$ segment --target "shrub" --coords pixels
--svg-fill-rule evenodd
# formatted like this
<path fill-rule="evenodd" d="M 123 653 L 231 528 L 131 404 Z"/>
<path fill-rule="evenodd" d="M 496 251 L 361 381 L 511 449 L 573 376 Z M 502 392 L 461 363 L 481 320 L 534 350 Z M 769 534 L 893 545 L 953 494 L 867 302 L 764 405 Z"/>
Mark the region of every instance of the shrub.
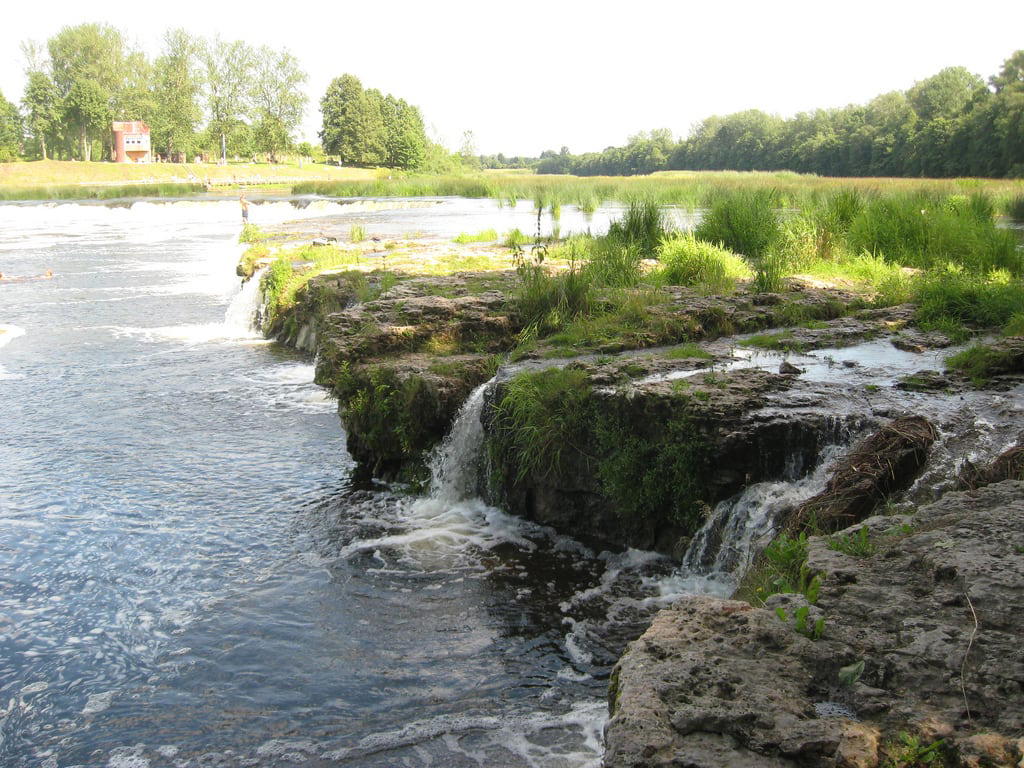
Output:
<path fill-rule="evenodd" d="M 729 250 L 746 256 L 756 262 L 766 255 L 777 242 L 780 235 L 780 224 L 774 205 L 774 193 L 768 190 L 743 190 L 726 195 L 714 203 L 695 230 L 695 235 L 698 239 L 718 244 Z"/>
<path fill-rule="evenodd" d="M 692 286 L 705 293 L 725 293 L 733 290 L 737 279 L 751 276 L 750 268 L 742 258 L 724 249 L 696 239 L 691 233 L 665 240 L 659 250 L 659 260 L 663 266 L 654 275 L 655 281 L 663 284 Z"/>

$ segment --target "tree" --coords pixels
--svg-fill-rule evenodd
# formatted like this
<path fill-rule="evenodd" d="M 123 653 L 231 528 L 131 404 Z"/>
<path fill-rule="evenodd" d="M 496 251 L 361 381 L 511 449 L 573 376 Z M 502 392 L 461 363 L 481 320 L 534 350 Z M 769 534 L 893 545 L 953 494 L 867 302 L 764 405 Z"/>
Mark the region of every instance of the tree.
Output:
<path fill-rule="evenodd" d="M 1015 52 L 1003 63 L 1000 73 L 990 78 L 990 83 L 997 93 L 1007 90 L 1020 89 L 1024 88 L 1024 49 Z"/>
<path fill-rule="evenodd" d="M 381 109 L 385 132 L 386 163 L 391 167 L 410 169 L 421 167 L 425 160 L 427 140 L 423 118 L 418 108 L 409 104 L 404 100 L 388 94 L 381 103 Z"/>
<path fill-rule="evenodd" d="M 276 153 L 288 147 L 292 140 L 292 134 L 301 122 L 305 109 L 307 97 L 302 88 L 309 76 L 301 70 L 298 60 L 286 50 L 279 53 L 264 45 L 256 54 L 252 98 L 254 122 L 261 127 L 257 129 L 259 147 L 268 153 L 272 162 L 277 162 Z"/>
<path fill-rule="evenodd" d="M 382 113 L 383 98 L 378 90 L 364 91 L 358 78 L 353 75 L 346 74 L 333 79 L 321 101 L 323 121 L 320 137 L 325 150 L 329 154 L 337 155 L 344 164 L 367 165 L 383 165 L 387 159 L 387 134 Z"/>
<path fill-rule="evenodd" d="M 65 118 L 78 137 L 79 155 L 84 160 L 91 160 L 91 144 L 94 139 L 109 136 L 109 123 L 115 106 L 124 92 L 128 69 L 124 42 L 119 31 L 108 25 L 84 24 L 74 27 L 65 27 L 47 42 L 53 82 L 64 105 Z"/>
<path fill-rule="evenodd" d="M 0 91 L 0 162 L 11 162 L 20 154 L 22 136 L 21 131 L 20 116 L 15 106 L 4 98 Z"/>
<path fill-rule="evenodd" d="M 59 128 L 61 109 L 58 92 L 50 77 L 42 70 L 29 71 L 22 104 L 26 117 L 25 123 L 29 133 L 38 143 L 43 161 L 48 159 L 47 145 L 49 137 Z"/>
<path fill-rule="evenodd" d="M 154 67 L 155 86 L 154 93 L 155 110 L 151 122 L 154 147 L 169 154 L 177 152 L 191 153 L 196 146 L 196 131 L 202 116 L 199 98 L 202 86 L 202 75 L 200 69 L 201 45 L 182 29 L 173 29 L 164 34 L 164 53 L 156 60 Z"/>
<path fill-rule="evenodd" d="M 977 90 L 984 87 L 984 81 L 978 76 L 971 73 L 963 67 L 948 67 L 935 75 L 917 83 L 907 92 L 907 98 L 920 120 L 926 122 L 938 118 L 952 118 L 960 115 Z"/>
<path fill-rule="evenodd" d="M 238 126 L 242 123 L 244 116 L 252 111 L 252 91 L 256 54 L 252 47 L 242 41 L 225 42 L 219 38 L 215 38 L 204 47 L 202 57 L 206 87 L 206 107 L 210 117 L 208 130 L 213 143 L 220 149 L 222 141 L 229 152 L 240 152 L 244 154 L 251 151 L 251 147 L 245 148 L 235 144 L 228 139 L 237 133 Z"/>
<path fill-rule="evenodd" d="M 77 128 L 79 135 L 80 158 L 89 162 L 92 158 L 92 141 L 108 130 L 111 122 L 111 114 L 109 106 L 109 95 L 97 82 L 82 79 L 75 82 L 64 101 L 64 119 L 71 125 Z"/>

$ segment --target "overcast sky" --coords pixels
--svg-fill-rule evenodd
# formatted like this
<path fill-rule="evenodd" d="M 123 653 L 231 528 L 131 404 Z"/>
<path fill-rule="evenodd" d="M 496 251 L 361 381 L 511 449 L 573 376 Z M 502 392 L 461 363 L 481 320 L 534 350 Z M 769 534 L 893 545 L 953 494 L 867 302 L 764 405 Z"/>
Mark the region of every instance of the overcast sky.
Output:
<path fill-rule="evenodd" d="M 456 149 L 465 130 L 472 130 L 481 153 L 532 154 L 566 145 L 575 153 L 621 144 L 636 131 L 665 127 L 681 137 L 701 118 L 755 107 L 787 116 L 804 110 L 863 102 L 884 91 L 905 88 L 947 66 L 962 65 L 987 79 L 1015 49 L 1024 48 L 1024 0 L 903 2 L 899 0 L 847 2 L 646 2 L 462 2 L 457 0 L 272 4 L 182 0 L 172 3 L 98 4 L 53 0 L 43 3 L 6 3 L 0 28 L 0 91 L 11 101 L 19 102 L 24 82 L 19 42 L 28 38 L 44 41 L 64 26 L 93 21 L 112 23 L 152 56 L 158 53 L 164 27 L 181 25 L 192 32 L 291 49 L 309 74 L 309 103 L 301 137 L 315 141 L 320 124 L 319 101 L 331 78 L 350 71 L 365 84 L 418 104 L 436 137 Z"/>

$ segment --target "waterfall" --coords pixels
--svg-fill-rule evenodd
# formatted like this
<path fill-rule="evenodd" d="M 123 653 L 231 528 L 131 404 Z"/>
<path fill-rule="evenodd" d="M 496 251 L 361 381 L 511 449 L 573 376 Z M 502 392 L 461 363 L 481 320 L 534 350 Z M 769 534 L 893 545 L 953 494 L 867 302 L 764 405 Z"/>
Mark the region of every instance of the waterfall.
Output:
<path fill-rule="evenodd" d="M 779 513 L 795 506 L 824 489 L 836 449 L 827 450 L 815 470 L 799 480 L 784 480 L 756 483 L 749 486 L 733 497 L 717 504 L 705 523 L 694 537 L 683 559 L 681 570 L 693 574 L 731 582 L 741 577 L 756 554 L 759 546 L 771 531 Z"/>
<path fill-rule="evenodd" d="M 261 299 L 261 281 L 266 267 L 259 270 L 247 281 L 243 285 L 241 289 L 232 299 L 226 311 L 223 325 L 231 337 L 250 337 L 255 336 L 255 322 Z"/>
<path fill-rule="evenodd" d="M 480 418 L 484 403 L 484 395 L 487 388 L 494 380 L 494 378 L 476 387 L 461 407 L 448 434 L 431 456 L 430 467 L 432 479 L 430 497 L 435 500 L 451 504 L 466 500 L 474 495 L 478 468 L 483 442 L 483 428 Z"/>
<path fill-rule="evenodd" d="M 474 389 L 459 411 L 447 436 L 431 455 L 430 464 L 432 479 L 430 494 L 410 500 L 401 507 L 401 531 L 370 538 L 354 540 L 340 551 L 341 558 L 361 552 L 372 552 L 380 560 L 393 553 L 428 570 L 451 566 L 457 562 L 472 562 L 472 549 L 489 549 L 500 544 L 509 543 L 525 548 L 533 548 L 533 544 L 524 534 L 533 524 L 509 516 L 486 504 L 475 495 L 477 474 L 483 447 L 483 429 L 480 419 L 484 403 L 484 394 L 493 379 Z"/>

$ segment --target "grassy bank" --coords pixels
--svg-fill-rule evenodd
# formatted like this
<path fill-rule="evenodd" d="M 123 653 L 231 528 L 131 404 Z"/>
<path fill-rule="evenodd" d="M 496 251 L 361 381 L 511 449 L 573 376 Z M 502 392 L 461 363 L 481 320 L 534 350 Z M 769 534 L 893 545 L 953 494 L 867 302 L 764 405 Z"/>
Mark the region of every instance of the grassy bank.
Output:
<path fill-rule="evenodd" d="M 5 201 L 64 200 L 106 200 L 126 198 L 157 197 L 179 197 L 193 195 L 205 192 L 206 188 L 204 184 L 194 183 L 163 183 L 143 184 L 139 183 L 98 186 L 83 186 L 53 185 L 30 187 L 0 187 L 0 200 Z"/>
<path fill-rule="evenodd" d="M 1015 329 L 1024 315 L 1024 256 L 1014 232 L 996 227 L 994 199 L 982 193 L 941 195 L 936 192 L 901 193 L 879 198 L 845 188 L 811 200 L 800 211 L 780 211 L 769 192 L 743 189 L 718 198 L 693 233 L 673 232 L 650 199 L 634 202 L 605 237 L 575 237 L 547 248 L 543 255 L 559 258 L 569 267 L 553 271 L 540 259 L 520 261 L 520 282 L 514 300 L 526 326 L 520 355 L 545 344 L 551 353 L 651 345 L 685 340 L 689 332 L 665 288 L 682 285 L 704 295 L 733 293 L 741 282 L 756 294 L 785 292 L 789 277 L 800 276 L 861 294 L 860 305 L 888 306 L 913 301 L 917 306 L 916 321 L 922 328 L 944 332 L 953 339 L 963 339 L 980 330 Z M 711 316 L 701 323 L 705 334 L 716 322 Z M 793 316 L 794 323 L 814 318 Z"/>
<path fill-rule="evenodd" d="M 227 165 L 154 163 L 142 165 L 100 162 L 48 161 L 0 163 L 0 200 L 81 199 L 108 199 L 116 197 L 161 196 L 184 194 L 203 190 L 207 181 L 214 186 L 239 184 L 244 185 L 294 184 L 299 181 L 316 180 L 331 182 L 367 181 L 376 178 L 378 171 L 371 169 L 342 168 L 306 163 L 301 167 L 296 164 L 272 164 L 232 163 Z"/>
<path fill-rule="evenodd" d="M 592 211 L 601 202 L 624 202 L 641 197 L 664 203 L 692 208 L 703 208 L 738 191 L 762 191 L 778 207 L 804 207 L 841 189 L 849 189 L 866 196 L 884 196 L 907 193 L 943 196 L 983 192 L 992 198 L 1000 211 L 1009 212 L 1011 201 L 1024 194 L 1024 184 L 1018 180 L 871 178 L 842 179 L 784 172 L 688 172 L 678 171 L 631 177 L 581 177 L 497 172 L 456 176 L 399 176 L 388 178 L 301 182 L 292 187 L 294 193 L 344 197 L 375 196 L 459 196 L 475 198 L 491 198 L 503 203 L 529 199 L 546 208 L 555 205 L 576 205 L 585 211 Z"/>

